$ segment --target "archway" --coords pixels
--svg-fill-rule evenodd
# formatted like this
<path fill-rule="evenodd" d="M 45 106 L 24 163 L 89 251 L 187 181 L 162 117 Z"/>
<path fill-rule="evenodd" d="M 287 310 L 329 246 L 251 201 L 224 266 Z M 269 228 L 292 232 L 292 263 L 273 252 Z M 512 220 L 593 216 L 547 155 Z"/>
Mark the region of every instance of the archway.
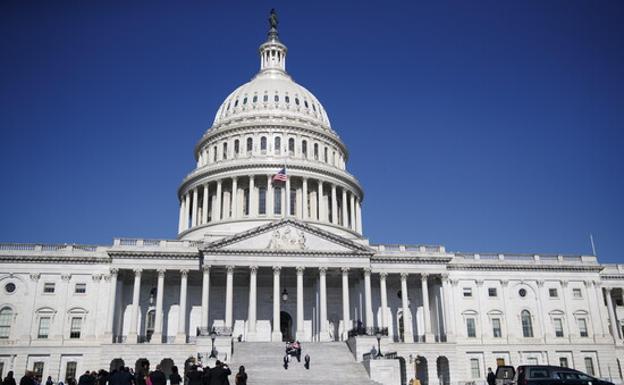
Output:
<path fill-rule="evenodd" d="M 110 363 L 110 371 L 111 373 L 114 371 L 119 371 L 123 366 L 124 368 L 125 364 L 124 360 L 120 358 L 115 358 L 117 359 L 113 359 Z"/>
<path fill-rule="evenodd" d="M 450 385 L 450 370 L 448 358 L 444 356 L 437 357 L 437 375 L 441 385 Z"/>
<path fill-rule="evenodd" d="M 425 357 L 421 356 L 417 356 L 414 362 L 415 368 L 416 377 L 420 382 L 423 385 L 428 385 L 428 365 L 427 360 Z"/>
<path fill-rule="evenodd" d="M 174 361 L 170 358 L 165 358 L 160 362 L 160 366 L 163 373 L 165 374 L 166 378 L 169 378 L 172 372 L 172 368 L 174 365 Z"/>
<path fill-rule="evenodd" d="M 286 311 L 281 311 L 280 314 L 280 330 L 282 334 L 282 340 L 285 341 L 291 341 L 293 340 L 292 331 L 292 324 L 293 322 L 292 318 L 289 313 L 285 312 Z"/>

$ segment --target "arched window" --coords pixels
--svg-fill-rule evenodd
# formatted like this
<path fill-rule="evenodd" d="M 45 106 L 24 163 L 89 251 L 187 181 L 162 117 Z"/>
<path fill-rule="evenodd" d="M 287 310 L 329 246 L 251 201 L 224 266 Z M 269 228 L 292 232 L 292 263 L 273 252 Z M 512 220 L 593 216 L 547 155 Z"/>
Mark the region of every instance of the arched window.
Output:
<path fill-rule="evenodd" d="M 224 160 L 227 159 L 228 155 L 228 149 L 227 142 L 224 142 L 223 145 L 223 158 Z"/>
<path fill-rule="evenodd" d="M 274 139 L 274 148 L 275 154 L 279 155 L 281 152 L 281 137 L 277 136 Z"/>
<path fill-rule="evenodd" d="M 294 138 L 289 138 L 288 143 L 289 154 L 292 156 L 295 152 L 295 142 Z"/>
<path fill-rule="evenodd" d="M 319 148 L 318 143 L 315 143 L 314 146 L 314 158 L 315 160 L 319 160 Z"/>
<path fill-rule="evenodd" d="M 0 339 L 8 339 L 10 335 L 10 331 L 13 315 L 12 309 L 8 307 L 5 307 L 0 310 Z"/>
<path fill-rule="evenodd" d="M 249 155 L 252 152 L 253 148 L 253 140 L 250 136 L 250 138 L 247 138 L 246 150 Z"/>
<path fill-rule="evenodd" d="M 237 157 L 240 153 L 240 142 L 237 138 L 234 142 L 234 156 Z"/>
<path fill-rule="evenodd" d="M 262 136 L 260 145 L 261 151 L 263 154 L 266 153 L 267 147 L 267 138 L 264 136 Z"/>
<path fill-rule="evenodd" d="M 521 313 L 521 319 L 523 332 L 523 336 L 526 337 L 533 337 L 533 331 L 531 315 L 529 311 L 524 309 Z"/>
<path fill-rule="evenodd" d="M 307 158 L 307 141 L 305 140 L 303 140 L 301 146 L 302 156 L 305 158 Z"/>

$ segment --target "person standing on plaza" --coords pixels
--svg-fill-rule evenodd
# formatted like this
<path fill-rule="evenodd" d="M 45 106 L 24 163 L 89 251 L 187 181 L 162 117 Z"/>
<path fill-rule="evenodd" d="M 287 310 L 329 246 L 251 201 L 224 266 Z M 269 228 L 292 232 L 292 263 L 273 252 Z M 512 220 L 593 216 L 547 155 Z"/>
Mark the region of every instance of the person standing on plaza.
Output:
<path fill-rule="evenodd" d="M 496 385 L 496 376 L 493 372 L 490 366 L 488 369 L 488 371 L 487 378 L 486 378 L 488 385 Z"/>
<path fill-rule="evenodd" d="M 20 385 L 35 385 L 34 374 L 32 371 L 26 371 L 25 375 L 20 379 Z"/>
<path fill-rule="evenodd" d="M 247 375 L 245 371 L 245 367 L 244 366 L 240 366 L 239 368 L 239 372 L 236 374 L 235 381 L 235 385 L 247 385 Z"/>
<path fill-rule="evenodd" d="M 215 367 L 210 371 L 210 381 L 209 385 L 229 385 L 228 376 L 232 373 L 228 366 L 224 364 L 220 361 L 216 361 Z"/>
<path fill-rule="evenodd" d="M 169 377 L 170 384 L 173 385 L 178 385 L 181 383 L 182 379 L 180 375 L 179 376 L 179 371 L 177 366 L 173 366 L 172 368 L 172 372 Z"/>
<path fill-rule="evenodd" d="M 16 382 L 14 377 L 14 373 L 13 371 L 9 371 L 4 379 L 3 383 L 1 384 L 6 385 L 16 385 Z"/>
<path fill-rule="evenodd" d="M 156 367 L 155 371 L 151 372 L 149 375 L 150 380 L 152 385 L 166 385 L 167 381 L 165 374 L 162 372 L 161 367 L 160 365 L 156 365 Z"/>

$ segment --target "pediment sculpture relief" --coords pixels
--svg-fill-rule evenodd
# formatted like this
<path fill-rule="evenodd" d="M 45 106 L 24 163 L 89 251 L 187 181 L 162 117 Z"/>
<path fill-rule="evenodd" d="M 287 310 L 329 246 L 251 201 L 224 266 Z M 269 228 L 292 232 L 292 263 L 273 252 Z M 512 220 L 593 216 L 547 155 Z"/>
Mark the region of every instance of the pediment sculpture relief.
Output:
<path fill-rule="evenodd" d="M 287 227 L 282 230 L 275 230 L 273 233 L 267 249 L 272 250 L 306 250 L 306 244 L 305 246 L 306 239 L 304 233 L 301 231 L 294 231 Z"/>

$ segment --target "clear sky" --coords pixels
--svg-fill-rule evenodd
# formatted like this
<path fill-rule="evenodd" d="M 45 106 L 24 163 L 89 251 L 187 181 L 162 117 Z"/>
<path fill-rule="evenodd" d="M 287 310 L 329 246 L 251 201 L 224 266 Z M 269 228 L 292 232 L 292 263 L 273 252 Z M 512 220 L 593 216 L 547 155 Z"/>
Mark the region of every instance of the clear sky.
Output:
<path fill-rule="evenodd" d="M 0 1 L 0 7 L 0 241 L 110 244 L 113 237 L 175 238 L 178 221 L 177 187 L 184 176 L 194 168 L 193 147 L 210 125 L 222 100 L 237 86 L 249 80 L 258 69 L 257 47 L 266 37 L 268 11 L 275 6 L 280 18 L 280 38 L 289 48 L 287 68 L 296 81 L 315 93 L 328 112 L 333 126 L 351 151 L 348 168 L 364 186 L 363 222 L 365 234 L 373 243 L 444 244 L 449 250 L 470 252 L 591 253 L 589 234 L 593 233 L 602 262 L 624 262 L 624 1 L 393 1 L 248 1 Z"/>

